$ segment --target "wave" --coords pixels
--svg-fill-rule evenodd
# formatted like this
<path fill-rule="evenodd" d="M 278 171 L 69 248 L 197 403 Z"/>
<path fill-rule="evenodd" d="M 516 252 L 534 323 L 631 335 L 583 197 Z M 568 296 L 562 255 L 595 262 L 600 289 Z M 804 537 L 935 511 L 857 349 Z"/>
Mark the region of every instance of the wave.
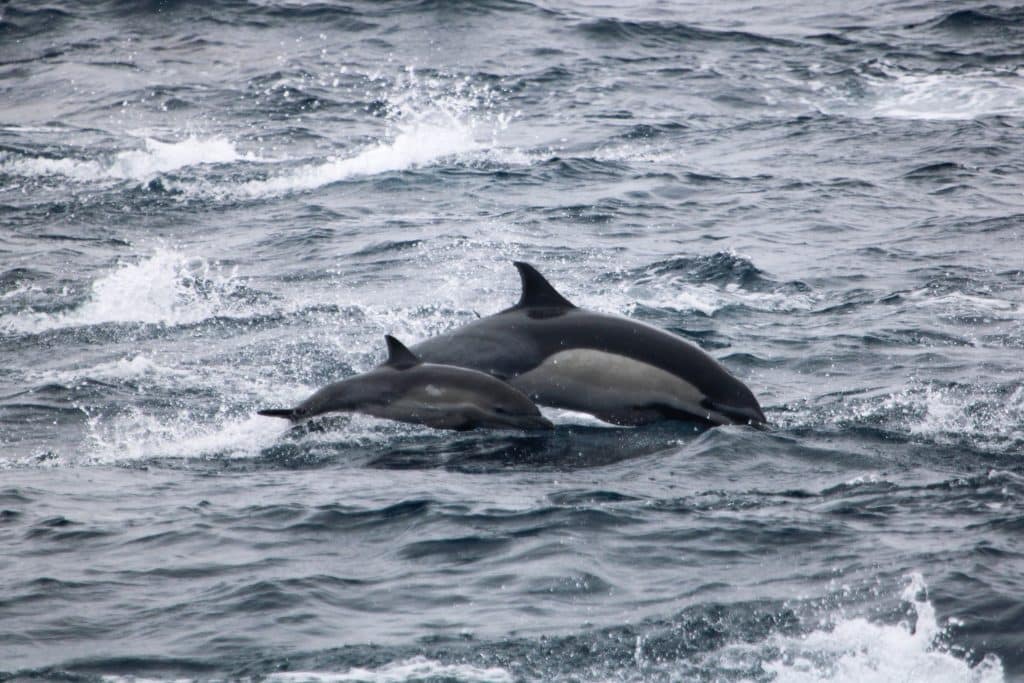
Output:
<path fill-rule="evenodd" d="M 263 197 L 310 190 L 351 178 L 415 169 L 447 159 L 499 148 L 497 138 L 515 115 L 496 110 L 495 93 L 490 88 L 440 74 L 420 77 L 413 68 L 407 68 L 403 77 L 397 79 L 382 96 L 387 128 L 383 140 L 369 145 L 353 156 L 342 158 L 331 157 L 326 161 L 298 166 L 278 175 L 243 183 L 227 193 L 245 197 Z"/>
<path fill-rule="evenodd" d="M 85 452 L 74 464 L 120 464 L 161 460 L 219 458 L 239 459 L 256 457 L 279 441 L 289 428 L 287 421 L 267 418 L 250 413 L 228 412 L 224 407 L 212 410 L 209 414 L 197 415 L 184 406 L 171 414 L 149 414 L 138 408 L 132 408 L 114 417 L 93 416 L 88 420 Z M 306 392 L 279 386 L 275 392 L 305 396 Z"/>
<path fill-rule="evenodd" d="M 516 678 L 508 670 L 498 667 L 483 668 L 467 664 L 450 664 L 420 656 L 416 656 L 407 660 L 389 663 L 378 667 L 357 667 L 338 673 L 308 671 L 304 672 L 274 673 L 264 679 L 272 683 L 347 683 L 351 682 L 374 683 L 407 683 L 444 680 L 454 683 L 512 683 Z"/>
<path fill-rule="evenodd" d="M 725 309 L 733 307 L 772 312 L 808 311 L 814 307 L 817 298 L 806 285 L 798 282 L 780 284 L 773 281 L 750 260 L 732 252 L 718 252 L 709 255 L 692 257 L 676 257 L 614 275 L 615 280 L 625 280 L 625 289 L 610 300 L 620 299 L 615 306 L 627 315 L 634 314 L 639 306 L 665 311 L 695 311 L 710 317 Z M 606 296 L 601 306 L 608 307 L 608 301 Z"/>
<path fill-rule="evenodd" d="M 795 415 L 782 421 L 802 424 L 809 420 L 818 423 L 824 422 L 845 429 L 855 426 L 868 426 L 915 440 L 946 446 L 954 446 L 993 454 L 1012 453 L 1024 447 L 1024 388 L 1014 383 L 995 385 L 953 384 L 913 381 L 909 387 L 896 392 L 869 392 L 856 398 L 845 396 L 812 417 Z"/>
<path fill-rule="evenodd" d="M 931 28 L 948 31 L 955 33 L 968 33 L 973 35 L 980 33 L 990 33 L 995 37 L 1005 40 L 1009 34 L 1019 32 L 1024 26 L 1024 9 L 1017 7 L 1002 7 L 987 5 L 975 9 L 957 10 L 923 25 Z"/>
<path fill-rule="evenodd" d="M 263 197 L 310 190 L 354 177 L 408 170 L 450 157 L 479 149 L 481 145 L 474 139 L 472 127 L 455 119 L 440 117 L 433 121 L 419 121 L 403 126 L 393 140 L 373 145 L 351 158 L 331 159 L 322 163 L 301 166 L 277 177 L 248 181 L 237 187 L 237 194 L 250 197 Z"/>
<path fill-rule="evenodd" d="M 177 142 L 164 142 L 151 138 L 144 138 L 143 149 L 131 149 L 118 152 L 106 160 L 20 156 L 8 152 L 0 158 L 0 172 L 25 177 L 34 177 L 58 175 L 81 183 L 94 183 L 99 179 L 126 180 L 145 182 L 162 173 L 204 164 L 229 163 L 253 157 L 240 154 L 232 142 L 221 136 L 206 138 L 191 136 Z"/>
<path fill-rule="evenodd" d="M 772 644 L 780 652 L 777 657 L 762 666 L 778 683 L 850 683 L 872 680 L 905 680 L 938 682 L 995 683 L 1003 681 L 1005 677 L 1001 661 L 995 655 L 988 655 L 973 666 L 941 643 L 947 629 L 939 624 L 934 606 L 926 597 L 927 587 L 921 574 L 913 573 L 900 598 L 910 605 L 915 615 L 913 623 L 903 622 L 894 625 L 873 623 L 865 618 L 839 619 L 832 628 L 820 629 L 797 637 L 777 637 Z"/>
<path fill-rule="evenodd" d="M 194 135 L 172 143 L 144 137 L 141 148 L 125 149 L 97 157 L 29 155 L 21 150 L 0 151 L 0 174 L 23 178 L 59 178 L 82 184 L 128 181 L 149 190 L 164 191 L 180 199 L 200 199 L 224 202 L 272 197 L 311 190 L 349 179 L 411 170 L 454 159 L 470 164 L 480 161 L 501 164 L 529 163 L 532 159 L 516 149 L 505 149 L 498 144 L 498 137 L 518 114 L 500 109 L 497 92 L 488 85 L 445 74 L 429 73 L 422 76 L 410 67 L 391 82 L 379 76 L 367 77 L 362 85 L 384 118 L 384 129 L 379 140 L 366 144 L 353 154 L 344 156 L 328 154 L 316 160 L 289 158 L 268 159 L 251 152 L 240 152 L 236 143 L 224 136 L 199 137 Z M 242 163 L 259 164 L 226 177 L 201 170 L 204 166 Z M 295 84 L 267 89 L 283 92 L 289 107 L 303 97 L 289 97 Z M 280 86 L 280 74 L 268 75 Z"/>
<path fill-rule="evenodd" d="M 26 9 L 22 7 L 6 5 L 0 9 L 0 35 L 6 41 L 13 42 L 40 34 L 53 31 L 66 23 L 71 16 L 66 10 L 53 7 L 45 7 L 37 9 Z"/>
<path fill-rule="evenodd" d="M 887 59 L 871 59 L 858 66 L 831 66 L 814 65 L 796 73 L 779 72 L 766 76 L 750 91 L 755 110 L 764 122 L 765 106 L 791 120 L 807 116 L 848 117 L 856 119 L 890 119 L 952 121 L 994 117 L 1024 117 L 1024 72 L 1014 66 L 961 66 L 926 69 Z M 669 163 L 684 163 L 686 159 L 678 146 L 655 139 L 651 140 L 631 140 L 611 145 L 602 153 L 612 158 L 623 157 Z"/>
<path fill-rule="evenodd" d="M 708 680 L 777 681 L 783 683 L 835 683 L 902 680 L 953 683 L 1001 683 L 1006 677 L 1000 658 L 989 653 L 972 664 L 964 654 L 945 643 L 949 633 L 959 625 L 954 620 L 941 624 L 921 573 L 911 573 L 899 597 L 908 618 L 897 623 L 845 616 L 841 608 L 812 616 L 818 623 L 806 631 L 791 607 L 783 606 L 773 610 L 770 605 L 700 606 L 666 621 L 647 622 L 564 636 L 549 636 L 540 641 L 512 638 L 500 643 L 425 645 L 414 655 L 408 647 L 396 647 L 393 654 L 376 647 L 370 654 L 356 645 L 287 662 L 300 670 L 268 673 L 266 680 L 284 683 L 326 683 L 360 681 L 368 683 L 417 683 L 440 680 L 467 683 L 483 681 L 547 681 L 612 680 L 628 683 L 644 681 Z M 331 659 L 356 660 L 359 664 L 330 664 Z M 106 680 L 129 680 L 110 675 Z"/>
<path fill-rule="evenodd" d="M 652 45 L 683 45 L 698 42 L 712 42 L 733 41 L 742 45 L 757 46 L 764 45 L 785 46 L 794 45 L 790 41 L 743 31 L 709 29 L 674 21 L 664 21 L 646 20 L 634 21 L 606 18 L 583 21 L 576 26 L 576 30 L 595 39 Z"/>
<path fill-rule="evenodd" d="M 922 73 L 894 72 L 887 78 L 866 77 L 871 93 L 870 114 L 884 118 L 935 120 L 964 120 L 989 116 L 1024 116 L 1024 75 L 1014 72 L 977 71 L 973 73 Z"/>
<path fill-rule="evenodd" d="M 36 333 L 53 329 L 111 323 L 146 323 L 166 325 L 193 323 L 215 316 L 245 315 L 249 312 L 236 298 L 242 287 L 235 270 L 229 270 L 201 258 L 190 258 L 174 250 L 161 248 L 151 256 L 136 263 L 122 263 L 111 272 L 93 281 L 87 300 L 70 310 L 56 313 L 20 312 L 0 317 L 0 328 L 19 333 Z"/>

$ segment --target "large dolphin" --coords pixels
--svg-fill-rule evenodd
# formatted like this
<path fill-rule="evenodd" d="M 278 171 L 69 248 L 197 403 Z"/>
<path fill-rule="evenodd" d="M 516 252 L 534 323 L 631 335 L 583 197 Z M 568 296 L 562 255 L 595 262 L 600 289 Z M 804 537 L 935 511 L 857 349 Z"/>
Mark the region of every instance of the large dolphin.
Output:
<path fill-rule="evenodd" d="M 520 391 L 489 375 L 469 369 L 448 365 L 425 363 L 394 337 L 386 336 L 389 355 L 384 363 L 370 371 L 323 387 L 295 408 L 260 410 L 258 414 L 300 421 L 328 412 L 357 412 L 388 419 L 425 425 L 442 429 L 466 430 L 478 427 L 529 429 L 552 429 L 552 423 L 542 416 L 536 405 Z"/>
<path fill-rule="evenodd" d="M 631 319 L 584 310 L 567 301 L 531 264 L 514 262 L 522 281 L 522 295 L 517 305 L 411 347 L 424 361 L 456 365 L 488 373 L 509 383 L 540 404 L 588 413 L 613 424 L 637 425 L 664 419 L 696 421 L 708 424 L 766 424 L 764 413 L 750 390 L 703 350 L 671 333 Z"/>

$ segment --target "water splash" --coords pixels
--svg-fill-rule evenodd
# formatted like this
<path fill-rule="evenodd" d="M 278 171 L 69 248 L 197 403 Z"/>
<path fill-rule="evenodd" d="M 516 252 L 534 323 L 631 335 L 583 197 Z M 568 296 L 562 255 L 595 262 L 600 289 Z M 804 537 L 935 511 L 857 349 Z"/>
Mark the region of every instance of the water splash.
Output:
<path fill-rule="evenodd" d="M 86 462 L 101 464 L 121 463 L 162 458 L 204 458 L 208 457 L 249 458 L 258 456 L 262 450 L 276 443 L 289 427 L 287 422 L 250 414 L 229 413 L 224 406 L 207 414 L 198 414 L 190 408 L 181 408 L 174 413 L 155 415 L 136 408 L 112 418 L 90 417 L 87 427 Z"/>
<path fill-rule="evenodd" d="M 150 323 L 173 325 L 193 323 L 215 316 L 245 315 L 246 309 L 231 298 L 241 285 L 234 269 L 227 270 L 202 258 L 192 258 L 170 249 L 156 249 L 152 256 L 136 263 L 122 263 L 111 272 L 93 282 L 88 300 L 73 309 L 58 313 L 21 312 L 0 318 L 0 329 L 32 333 L 53 329 L 116 322 Z"/>
<path fill-rule="evenodd" d="M 995 452 L 1013 451 L 1024 443 L 1024 386 L 1016 385 L 993 386 L 961 385 L 940 386 L 934 383 L 913 383 L 905 389 L 885 395 L 874 395 L 843 403 L 829 419 L 840 426 L 856 423 L 880 424 L 886 428 L 919 439 L 947 445 L 969 444 L 973 448 Z"/>
<path fill-rule="evenodd" d="M 412 169 L 447 159 L 496 148 L 498 135 L 505 130 L 514 115 L 497 111 L 495 93 L 487 87 L 474 85 L 468 78 L 455 80 L 440 77 L 420 78 L 412 67 L 384 93 L 386 121 L 383 139 L 366 147 L 354 155 L 342 158 L 330 157 L 325 161 L 292 168 L 277 176 L 245 182 L 237 188 L 237 194 L 246 197 L 262 197 L 309 190 L 351 178 Z"/>
<path fill-rule="evenodd" d="M 863 618 L 841 619 L 832 627 L 813 631 L 803 636 L 792 638 L 778 638 L 776 644 L 782 654 L 762 667 L 781 683 L 801 683 L 882 681 L 903 680 L 957 683 L 996 683 L 1004 680 L 1004 671 L 1000 660 L 994 655 L 987 655 L 975 666 L 950 652 L 940 641 L 946 629 L 939 624 L 934 607 L 926 596 L 926 587 L 922 574 L 913 573 L 909 577 L 900 599 L 910 604 L 916 616 L 913 624 L 902 622 L 896 625 L 876 624 Z"/>

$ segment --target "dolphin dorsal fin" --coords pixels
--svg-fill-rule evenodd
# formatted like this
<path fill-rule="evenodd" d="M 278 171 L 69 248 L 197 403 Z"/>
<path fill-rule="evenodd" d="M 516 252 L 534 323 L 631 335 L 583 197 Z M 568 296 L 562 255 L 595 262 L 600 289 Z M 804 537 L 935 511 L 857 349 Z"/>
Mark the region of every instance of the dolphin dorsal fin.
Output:
<path fill-rule="evenodd" d="M 421 360 L 403 344 L 393 336 L 389 335 L 385 335 L 388 351 L 388 357 L 384 364 L 395 369 L 405 369 L 420 364 Z"/>
<path fill-rule="evenodd" d="M 518 270 L 522 284 L 522 291 L 520 299 L 515 308 L 541 307 L 546 308 L 576 308 L 573 304 L 560 294 L 534 267 L 527 263 L 518 261 L 513 263 Z"/>

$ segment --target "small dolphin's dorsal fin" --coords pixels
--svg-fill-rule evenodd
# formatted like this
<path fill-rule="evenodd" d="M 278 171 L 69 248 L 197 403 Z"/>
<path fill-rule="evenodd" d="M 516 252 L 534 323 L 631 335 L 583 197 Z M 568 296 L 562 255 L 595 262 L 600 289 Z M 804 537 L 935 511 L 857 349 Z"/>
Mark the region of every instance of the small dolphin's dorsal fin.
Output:
<path fill-rule="evenodd" d="M 408 349 L 407 347 L 394 337 L 390 335 L 385 335 L 388 351 L 388 357 L 384 365 L 398 369 L 405 369 L 421 363 L 421 359 Z"/>
<path fill-rule="evenodd" d="M 565 298 L 532 266 L 524 262 L 517 262 L 513 263 L 518 270 L 521 278 L 522 286 L 521 298 L 515 308 L 541 307 L 548 308 L 576 308 L 573 304 Z"/>

